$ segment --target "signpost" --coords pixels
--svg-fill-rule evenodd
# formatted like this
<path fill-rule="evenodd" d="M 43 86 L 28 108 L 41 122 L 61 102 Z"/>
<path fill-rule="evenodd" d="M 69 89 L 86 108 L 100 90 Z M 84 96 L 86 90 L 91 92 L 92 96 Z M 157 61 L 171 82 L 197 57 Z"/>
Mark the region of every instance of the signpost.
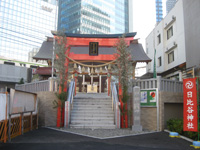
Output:
<path fill-rule="evenodd" d="M 189 79 L 184 79 L 183 82 L 184 101 L 184 110 L 183 115 L 184 121 L 183 130 L 185 131 L 189 131 L 198 132 L 198 112 L 197 93 L 196 78 L 187 78 Z"/>

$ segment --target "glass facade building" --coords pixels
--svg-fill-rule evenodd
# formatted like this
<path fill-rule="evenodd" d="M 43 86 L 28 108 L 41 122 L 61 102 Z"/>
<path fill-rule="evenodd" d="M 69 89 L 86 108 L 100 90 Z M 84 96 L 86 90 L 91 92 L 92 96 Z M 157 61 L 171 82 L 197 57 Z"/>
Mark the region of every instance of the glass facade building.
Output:
<path fill-rule="evenodd" d="M 59 3 L 58 24 L 58 30 L 63 30 L 63 29 L 67 32 L 71 33 L 92 34 L 105 34 L 124 33 L 129 32 L 129 16 L 128 7 L 129 3 L 128 0 L 60 0 Z"/>
<path fill-rule="evenodd" d="M 163 13 L 162 4 L 162 0 L 155 0 L 156 8 L 156 22 L 159 23 L 163 18 Z"/>
<path fill-rule="evenodd" d="M 55 20 L 56 4 L 56 0 L 0 0 L 0 56 L 2 57 L 15 59 L 23 61 L 28 61 L 28 56 L 29 52 L 40 47 L 42 43 L 46 38 L 46 36 L 52 36 L 51 30 L 55 30 Z"/>
<path fill-rule="evenodd" d="M 167 15 L 172 8 L 173 8 L 177 1 L 178 0 L 167 0 L 166 3 L 166 7 Z"/>

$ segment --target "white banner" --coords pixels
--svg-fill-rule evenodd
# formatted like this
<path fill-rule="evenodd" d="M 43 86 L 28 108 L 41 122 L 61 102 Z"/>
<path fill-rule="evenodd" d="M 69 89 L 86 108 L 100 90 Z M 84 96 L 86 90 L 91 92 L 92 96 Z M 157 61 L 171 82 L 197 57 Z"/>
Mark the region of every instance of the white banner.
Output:
<path fill-rule="evenodd" d="M 3 120 L 5 120 L 5 116 L 6 106 L 6 94 L 0 94 L 0 121 Z"/>

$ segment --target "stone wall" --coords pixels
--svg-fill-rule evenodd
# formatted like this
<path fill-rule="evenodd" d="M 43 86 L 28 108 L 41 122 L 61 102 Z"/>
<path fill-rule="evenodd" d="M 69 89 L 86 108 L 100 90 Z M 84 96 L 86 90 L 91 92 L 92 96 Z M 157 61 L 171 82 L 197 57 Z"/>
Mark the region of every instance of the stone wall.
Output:
<path fill-rule="evenodd" d="M 157 108 L 155 107 L 141 107 L 141 124 L 143 128 L 143 130 L 156 131 L 157 129 Z"/>
<path fill-rule="evenodd" d="M 38 94 L 38 112 L 39 118 L 38 122 L 39 126 L 56 126 L 57 118 L 57 108 L 52 108 L 54 107 L 53 102 L 55 100 L 57 100 L 57 98 L 54 92 L 40 92 L 36 93 Z"/>

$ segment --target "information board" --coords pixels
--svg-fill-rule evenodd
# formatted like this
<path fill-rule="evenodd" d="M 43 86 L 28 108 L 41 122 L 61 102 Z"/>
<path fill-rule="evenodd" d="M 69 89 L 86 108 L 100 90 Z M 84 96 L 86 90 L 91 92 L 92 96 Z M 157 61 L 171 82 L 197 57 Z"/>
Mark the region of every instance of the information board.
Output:
<path fill-rule="evenodd" d="M 146 90 L 142 90 L 140 91 L 141 97 L 141 106 L 153 106 L 153 107 L 157 106 L 157 90 L 155 89 L 144 89 Z"/>

